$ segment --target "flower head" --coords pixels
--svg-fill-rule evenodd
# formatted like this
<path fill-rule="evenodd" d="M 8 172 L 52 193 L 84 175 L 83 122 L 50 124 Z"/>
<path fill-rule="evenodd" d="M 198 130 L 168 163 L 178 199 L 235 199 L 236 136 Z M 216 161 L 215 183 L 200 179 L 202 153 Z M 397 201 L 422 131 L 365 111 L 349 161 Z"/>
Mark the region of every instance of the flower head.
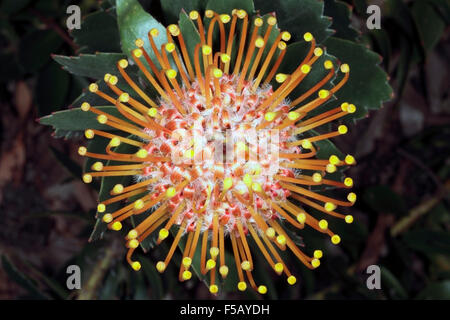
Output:
<path fill-rule="evenodd" d="M 118 165 L 95 162 L 82 179 L 88 184 L 96 177 L 133 176 L 131 185 L 116 184 L 110 191 L 111 197 L 98 205 L 98 212 L 103 213 L 103 221 L 111 230 L 121 230 L 124 219 L 150 211 L 150 215 L 126 235 L 127 259 L 133 269 L 140 270 L 140 263 L 131 258 L 139 243 L 156 232 L 158 244 L 170 237 L 170 229 L 175 229 L 174 238 L 165 259 L 156 264 L 157 271 L 164 273 L 182 237 L 186 237 L 179 275 L 180 282 L 189 280 L 196 250 L 200 250 L 200 271 L 210 276 L 210 291 L 214 294 L 218 292 L 216 271 L 225 279 L 230 271 L 224 248 L 231 245 L 239 281 L 236 287 L 242 291 L 247 289 L 247 282 L 261 294 L 266 293 L 267 287 L 255 283 L 252 274 L 255 266 L 249 241 L 250 237 L 277 275 L 285 274 L 288 284 L 295 285 L 296 279 L 278 252 L 288 249 L 309 268 L 318 268 L 323 253 L 316 249 L 310 257 L 296 245 L 284 228 L 285 222 L 300 230 L 306 225 L 328 235 L 334 245 L 340 243 L 340 236 L 330 230 L 326 219 L 316 219 L 307 208 L 314 208 L 333 218 L 340 218 L 351 224 L 353 217 L 336 211 L 338 207 L 348 207 L 354 204 L 357 195 L 349 192 L 345 200 L 334 199 L 317 192 L 318 185 L 350 189 L 354 182 L 348 177 L 342 182 L 327 177 L 341 166 L 354 165 L 356 160 L 348 154 L 343 160 L 334 155 L 327 159 L 317 159 L 316 142 L 347 133 L 347 126 L 341 125 L 334 131 L 312 136 L 307 132 L 355 111 L 356 107 L 349 102 L 340 102 L 333 108 L 323 112 L 316 112 L 345 84 L 350 74 L 350 66 L 342 63 L 337 69 L 331 60 L 318 63 L 325 50 L 317 46 L 313 35 L 305 32 L 304 39 L 309 47 L 306 56 L 300 58 L 295 70 L 288 74 L 277 72 L 286 52 L 290 34 L 286 31 L 278 33 L 275 41 L 268 41 L 277 22 L 275 16 L 250 18 L 244 10 L 234 10 L 231 16 L 206 10 L 207 28 L 197 10 L 188 14 L 198 28 L 200 39 L 191 57 L 186 47 L 185 40 L 178 26 L 173 24 L 167 27 L 168 42 L 157 48 L 155 40 L 160 36 L 157 29 L 149 30 L 148 39 L 136 39 L 131 61 L 124 59 L 117 62 L 118 72 L 135 92 L 124 92 L 117 86 L 118 76 L 107 74 L 103 80 L 116 95 L 111 96 L 101 91 L 96 83 L 88 89 L 115 106 L 122 116 L 117 117 L 87 103 L 82 104 L 83 111 L 96 113 L 98 122 L 124 133 L 119 134 L 93 129 L 85 130 L 85 136 L 89 139 L 100 136 L 110 139 L 105 154 L 91 153 L 84 147 L 79 148 L 80 155 L 102 160 L 119 161 Z M 326 70 L 326 75 L 307 91 L 291 101 L 288 97 L 314 68 Z M 130 63 L 135 64 L 160 97 L 154 100 L 126 73 Z M 120 153 L 115 149 L 123 143 L 136 148 L 132 153 Z M 129 200 L 121 208 L 110 212 L 109 205 Z M 330 87 L 330 82 L 336 72 L 341 74 L 339 83 Z M 153 60 L 144 46 L 147 40 L 154 53 Z M 216 30 L 218 35 L 217 46 L 213 41 Z M 264 27 L 263 36 L 257 31 Z"/>

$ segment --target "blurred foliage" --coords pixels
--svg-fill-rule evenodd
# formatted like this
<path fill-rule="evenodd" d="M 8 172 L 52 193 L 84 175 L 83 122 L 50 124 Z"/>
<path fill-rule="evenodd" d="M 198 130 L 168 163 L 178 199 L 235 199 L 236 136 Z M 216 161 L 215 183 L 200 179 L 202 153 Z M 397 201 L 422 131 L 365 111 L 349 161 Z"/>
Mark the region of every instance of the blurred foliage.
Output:
<path fill-rule="evenodd" d="M 449 42 L 450 5 L 446 0 L 385 0 L 382 7 L 382 30 L 366 30 L 365 23 L 367 5 L 375 2 L 363 0 L 324 0 L 324 14 L 334 20 L 323 17 L 312 23 L 320 28 L 319 35 L 332 52 L 346 46 L 348 38 L 360 44 L 346 48 L 346 58 L 353 59 L 368 47 L 384 58 L 380 64 L 388 74 L 394 89 L 394 100 L 358 123 L 353 132 L 335 142 L 343 152 L 355 153 L 359 165 L 347 173 L 355 180 L 359 200 L 354 207 L 355 222 L 351 225 L 330 222 L 330 227 L 343 236 L 342 246 L 334 247 L 319 233 L 306 229 L 300 233 L 307 248 L 319 248 L 326 252 L 321 267 L 314 271 L 308 270 L 291 255 L 282 256 L 293 269 L 299 271 L 299 285 L 287 286 L 284 279 L 276 277 L 268 269 L 258 268 L 259 276 L 268 286 L 270 299 L 450 299 L 450 157 Z M 65 22 L 67 18 L 66 9 L 74 1 L 48 0 L 3 0 L 0 5 L 0 60 L 2 67 L 0 74 L 2 108 L 21 114 L 17 100 L 19 84 L 25 82 L 32 92 L 32 117 L 39 117 L 74 106 L 87 99 L 97 99 L 80 92 L 91 82 L 102 78 L 106 68 L 113 68 L 119 52 L 130 47 L 130 43 L 119 44 L 119 27 L 114 0 L 84 0 L 79 2 L 83 14 L 82 31 L 67 32 Z M 14 291 L 2 297 L 10 298 L 57 299 L 173 299 L 212 298 L 201 281 L 191 281 L 185 284 L 178 283 L 179 252 L 175 254 L 174 262 L 162 276 L 153 267 L 167 252 L 167 244 L 158 245 L 139 257 L 143 271 L 136 273 L 124 263 L 124 252 L 116 234 L 106 233 L 103 239 L 88 243 L 90 230 L 94 222 L 95 209 L 78 206 L 68 211 L 47 209 L 44 199 L 38 198 L 35 205 L 42 212 L 30 214 L 38 227 L 56 219 L 76 219 L 80 230 L 76 237 L 81 243 L 75 254 L 57 264 L 29 260 L 19 245 L 5 241 L 9 236 L 0 234 L 0 248 L 2 252 L 2 271 L 9 281 L 18 284 Z M 305 24 L 295 22 L 313 18 L 295 7 L 299 1 L 304 1 L 312 11 L 322 10 L 311 0 L 256 1 L 254 8 L 264 14 L 278 4 L 280 23 L 298 36 L 305 32 Z M 176 22 L 180 8 L 206 7 L 207 0 L 140 0 L 141 6 L 158 21 L 149 21 L 144 13 L 145 33 L 151 26 Z M 67 170 L 65 179 L 72 181 L 79 179 L 83 164 L 70 158 L 60 145 L 53 147 L 49 144 L 48 150 L 40 150 L 42 156 L 51 155 Z M 83 290 L 69 292 L 66 288 L 66 266 L 77 263 L 82 269 Z M 382 290 L 367 290 L 365 268 L 372 264 L 381 265 Z M 3 195 L 0 199 L 0 212 L 7 217 L 23 213 L 15 207 L 21 207 L 2 189 Z M 78 138 L 82 129 L 69 121 L 64 129 L 55 130 L 55 137 Z M 218 298 L 260 298 L 252 292 L 239 293 L 228 284 Z M 371 92 L 358 93 L 359 103 L 368 105 L 370 109 L 378 107 L 380 100 L 371 100 Z M 50 130 L 26 131 L 26 135 L 33 135 L 33 140 L 50 139 Z M 5 116 L 1 129 L 1 143 L 6 146 L 9 127 Z M 375 67 L 361 74 L 368 81 L 379 71 Z M 68 120 L 55 114 L 46 118 L 50 123 Z M 89 149 L 103 149 L 105 141 L 94 141 Z M 97 226 L 92 238 L 98 239 L 104 230 Z M 34 234 L 24 226 L 19 232 Z M 99 184 L 93 186 L 103 197 Z M 1 161 L 7 154 L 2 147 Z M 86 68 L 80 70 L 79 58 Z M 128 32 L 142 32 L 131 27 Z M 372 55 L 370 61 L 378 60 L 378 56 Z M 4 178 L 0 172 L 0 187 Z M 282 17 L 293 15 L 291 20 Z M 68 57 L 83 54 L 78 58 Z"/>

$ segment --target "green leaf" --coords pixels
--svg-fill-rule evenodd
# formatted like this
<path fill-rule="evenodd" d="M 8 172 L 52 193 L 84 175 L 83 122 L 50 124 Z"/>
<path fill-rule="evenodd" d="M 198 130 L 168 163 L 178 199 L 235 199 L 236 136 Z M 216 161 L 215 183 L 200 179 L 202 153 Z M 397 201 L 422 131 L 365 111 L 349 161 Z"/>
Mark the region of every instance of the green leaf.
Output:
<path fill-rule="evenodd" d="M 41 116 L 48 114 L 53 111 L 59 110 L 65 101 L 68 94 L 69 88 L 70 76 L 58 66 L 58 64 L 52 61 L 39 73 L 35 91 L 36 99 L 38 106 L 38 114 Z"/>
<path fill-rule="evenodd" d="M 98 51 L 103 52 L 121 52 L 119 32 L 117 21 L 114 13 L 111 9 L 106 11 L 100 11 L 87 15 L 84 19 L 81 25 L 81 29 L 76 29 L 71 32 L 71 34 L 75 42 L 80 48 L 80 52 L 87 53 L 94 53 Z"/>
<path fill-rule="evenodd" d="M 64 70 L 76 75 L 92 78 L 97 80 L 99 79 L 103 79 L 105 74 L 109 73 L 114 75 L 118 75 L 117 62 L 126 57 L 125 55 L 116 53 L 98 53 L 94 54 L 82 54 L 76 57 L 71 57 L 59 55 L 54 55 L 53 59 L 63 66 Z M 128 67 L 127 72 L 128 74 Z"/>
<path fill-rule="evenodd" d="M 193 10 L 201 11 L 205 8 L 206 0 L 161 0 L 161 6 L 165 17 L 168 24 L 177 23 L 178 18 L 181 13 L 183 9 L 188 13 Z"/>
<path fill-rule="evenodd" d="M 341 101 L 356 104 L 357 110 L 354 114 L 347 116 L 355 119 L 359 119 L 365 116 L 370 109 L 379 109 L 382 105 L 382 103 L 389 100 L 393 97 L 393 93 L 392 89 L 388 83 L 387 75 L 378 65 L 381 61 L 381 57 L 364 46 L 347 40 L 331 37 L 326 42 L 327 52 L 337 57 L 343 63 L 349 64 L 350 68 L 350 74 L 347 83 L 334 95 Z M 342 78 L 342 74 L 334 81 L 335 85 Z"/>
<path fill-rule="evenodd" d="M 420 36 L 421 42 L 423 46 L 426 51 L 431 51 L 438 42 L 442 35 L 444 31 L 446 26 L 445 22 L 441 18 L 441 17 L 427 0 L 422 0 L 418 1 L 414 1 L 411 12 Z"/>
<path fill-rule="evenodd" d="M 255 11 L 255 6 L 254 8 L 253 0 L 209 0 L 206 5 L 206 9 L 212 10 L 220 14 L 231 14 L 233 9 L 242 9 L 246 11 L 249 15 L 253 15 Z"/>
<path fill-rule="evenodd" d="M 79 108 L 75 108 L 67 110 L 55 112 L 50 115 L 43 117 L 39 119 L 40 124 L 51 126 L 56 130 L 75 131 L 83 131 L 87 129 L 95 129 L 107 131 L 111 131 L 115 129 L 106 125 L 100 124 L 97 120 L 97 115 L 91 112 L 87 112 L 83 111 Z M 124 119 L 115 106 L 101 106 L 96 108 L 106 113 L 119 118 Z"/>
<path fill-rule="evenodd" d="M 401 214 L 405 212 L 405 204 L 401 196 L 394 192 L 390 187 L 382 185 L 372 186 L 366 189 L 362 197 L 364 201 L 370 208 L 376 212 L 381 213 Z"/>
<path fill-rule="evenodd" d="M 351 21 L 350 19 L 352 11 L 351 6 L 344 2 L 337 0 L 325 0 L 324 15 L 331 17 L 333 19 L 332 22 L 331 28 L 337 32 L 332 36 L 339 38 L 356 41 L 360 33 L 354 29 L 351 25 Z"/>
<path fill-rule="evenodd" d="M 99 202 L 101 202 L 111 198 L 110 192 L 116 184 L 121 184 L 126 187 L 131 181 L 133 176 L 106 176 L 101 178 L 101 187 L 99 193 Z M 105 213 L 111 213 L 119 209 L 121 205 L 121 202 L 116 202 L 106 206 L 106 211 L 103 213 L 97 212 L 96 217 L 97 220 L 93 231 L 89 239 L 89 241 L 97 240 L 102 238 L 104 233 L 107 228 L 107 224 L 102 221 L 102 218 Z M 115 153 L 131 154 L 137 151 L 139 149 L 135 146 L 130 145 L 123 143 L 114 149 Z M 108 166 L 125 164 L 124 162 L 116 161 L 109 160 L 106 164 Z M 134 136 L 129 136 L 128 138 L 132 139 Z M 130 162 L 126 162 L 126 164 L 130 164 Z"/>
<path fill-rule="evenodd" d="M 434 254 L 443 254 L 449 256 L 450 254 L 450 235 L 446 232 L 435 231 L 425 230 L 413 230 L 406 233 L 403 238 L 404 243 L 410 248 L 421 252 L 427 255 Z"/>
<path fill-rule="evenodd" d="M 30 2 L 30 0 L 4 0 L 1 5 L 0 10 L 4 15 L 12 15 L 18 12 L 27 6 Z"/>
<path fill-rule="evenodd" d="M 434 282 L 427 285 L 424 290 L 420 292 L 416 298 L 416 299 L 423 300 L 449 300 L 450 298 L 450 280 L 444 280 L 446 281 L 438 282 Z"/>
<path fill-rule="evenodd" d="M 323 16 L 324 5 L 323 2 L 315 0 L 274 0 L 270 1 L 264 0 L 255 0 L 255 8 L 263 13 L 275 12 L 277 17 L 278 23 L 281 29 L 289 31 L 292 34 L 294 42 L 302 39 L 304 33 L 308 32 L 312 33 L 318 43 L 321 43 L 332 34 L 332 30 L 328 29 L 331 24 L 331 19 L 327 17 Z"/>
<path fill-rule="evenodd" d="M 41 300 L 46 300 L 50 298 L 47 295 L 40 291 L 40 289 L 36 286 L 35 281 L 28 277 L 24 274 L 20 272 L 8 258 L 4 255 L 2 255 L 2 266 L 4 271 L 8 274 L 9 278 L 25 289 L 31 294 L 32 294 L 33 298 Z"/>
<path fill-rule="evenodd" d="M 152 29 L 156 28 L 159 32 L 158 36 L 155 40 L 156 47 L 159 49 L 161 45 L 167 42 L 166 30 L 164 26 L 143 9 L 137 0 L 116 0 L 118 22 L 120 34 L 122 51 L 132 59 L 132 50 L 136 49 L 135 40 L 139 38 L 143 39 L 145 43 L 144 48 L 145 49 L 156 66 L 159 67 L 159 64 L 148 40 L 148 32 Z"/>
<path fill-rule="evenodd" d="M 56 51 L 62 43 L 62 40 L 57 33 L 52 30 L 35 30 L 30 32 L 22 38 L 19 50 L 19 58 L 22 65 L 27 72 L 33 73 L 37 71 L 46 64 L 46 63 L 50 58 L 50 54 Z"/>
<path fill-rule="evenodd" d="M 157 300 L 165 298 L 164 297 L 164 291 L 161 276 L 158 272 L 155 267 L 149 260 L 149 259 L 143 256 L 140 256 L 138 260 L 139 260 L 142 266 L 142 269 L 151 287 L 152 297 L 152 298 Z"/>
<path fill-rule="evenodd" d="M 406 299 L 408 298 L 408 294 L 400 282 L 390 270 L 389 270 L 384 266 L 380 268 L 381 270 L 381 280 L 383 285 L 381 286 L 383 287 L 387 286 L 391 291 L 392 289 L 391 295 L 393 295 L 401 299 Z"/>

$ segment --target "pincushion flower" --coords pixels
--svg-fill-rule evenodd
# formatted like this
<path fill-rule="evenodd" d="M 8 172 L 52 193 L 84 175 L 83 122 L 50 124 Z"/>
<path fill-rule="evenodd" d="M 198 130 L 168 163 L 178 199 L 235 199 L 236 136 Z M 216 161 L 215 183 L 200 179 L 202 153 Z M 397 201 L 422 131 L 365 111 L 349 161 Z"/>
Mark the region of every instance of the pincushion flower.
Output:
<path fill-rule="evenodd" d="M 104 90 L 101 83 L 92 83 L 88 90 L 114 107 L 114 114 L 86 101 L 81 104 L 82 111 L 94 115 L 99 125 L 110 129 L 86 128 L 84 134 L 87 139 L 102 137 L 109 141 L 102 153 L 80 146 L 78 154 L 95 160 L 81 179 L 90 184 L 95 178 L 130 177 L 127 184 L 102 185 L 108 196 L 100 201 L 97 208 L 102 223 L 112 230 L 121 231 L 127 218 L 144 217 L 126 232 L 127 261 L 136 272 L 141 268 L 141 263 L 133 258 L 133 253 L 146 238 L 153 237 L 157 245 L 164 241 L 170 241 L 166 257 L 155 264 L 159 273 L 165 271 L 178 247 L 184 242 L 178 280 L 185 281 L 191 279 L 193 266 L 209 277 L 209 291 L 215 295 L 219 289 L 219 277 L 225 279 L 230 272 L 236 272 L 240 280 L 235 284 L 240 291 L 246 290 L 248 284 L 259 293 L 266 294 L 267 286 L 256 283 L 252 273 L 256 269 L 254 255 L 261 253 L 276 274 L 284 276 L 291 286 L 297 282 L 295 274 L 282 259 L 280 252 L 289 251 L 307 267 L 313 269 L 318 267 L 323 254 L 321 250 L 301 249 L 286 230 L 286 223 L 298 230 L 310 227 L 328 236 L 333 244 L 338 245 L 342 238 L 328 227 L 328 219 L 342 219 L 344 223 L 353 223 L 353 218 L 348 208 L 356 202 L 356 194 L 348 190 L 354 185 L 350 176 L 337 179 L 334 175 L 340 168 L 356 164 L 354 157 L 331 154 L 325 159 L 318 156 L 320 142 L 347 133 L 348 127 L 335 121 L 356 112 L 355 102 L 335 98 L 352 76 L 352 61 L 337 62 L 326 55 L 326 48 L 317 43 L 313 33 L 303 33 L 304 55 L 299 57 L 289 73 L 279 71 L 289 47 L 291 33 L 277 29 L 277 15 L 254 16 L 242 9 L 236 8 L 229 12 L 204 11 L 204 17 L 197 10 L 189 11 L 188 16 L 198 35 L 198 42 L 189 50 L 186 37 L 176 23 L 168 25 L 164 33 L 157 28 L 149 29 L 146 37 L 134 39 L 129 59 L 123 58 L 116 61 L 116 72 L 104 74 Z M 342 198 L 331 197 L 322 193 L 326 186 L 346 190 Z M 317 71 L 306 91 L 296 95 L 296 90 L 313 71 Z M 129 72 L 130 67 L 138 70 L 142 80 L 136 81 Z M 233 260 L 227 259 L 225 250 L 232 250 Z M 312 211 L 323 213 L 319 219 Z M 126 86 L 119 86 L 119 78 Z"/>

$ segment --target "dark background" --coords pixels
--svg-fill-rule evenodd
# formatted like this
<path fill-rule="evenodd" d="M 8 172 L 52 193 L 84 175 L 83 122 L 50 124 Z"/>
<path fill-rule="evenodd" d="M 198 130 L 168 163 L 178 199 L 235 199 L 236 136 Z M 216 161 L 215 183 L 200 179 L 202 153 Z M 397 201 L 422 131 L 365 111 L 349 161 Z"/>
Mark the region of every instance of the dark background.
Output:
<path fill-rule="evenodd" d="M 277 278 L 267 270 L 263 275 L 269 288 L 267 298 L 290 299 L 450 299 L 450 168 L 449 31 L 450 6 L 447 0 L 387 1 L 369 1 L 382 5 L 382 30 L 365 30 L 366 0 L 346 0 L 353 8 L 352 24 L 363 32 L 360 40 L 384 57 L 382 67 L 388 72 L 396 97 L 349 129 L 349 134 L 334 140 L 343 152 L 355 155 L 359 164 L 348 173 L 354 179 L 358 200 L 352 211 L 356 222 L 341 231 L 343 242 L 339 247 L 332 246 L 319 234 L 304 235 L 306 244 L 323 248 L 325 256 L 319 269 L 310 271 L 298 264 L 293 269 L 298 270 L 299 285 L 287 287 L 284 279 Z M 2 0 L 0 6 L 0 98 L 0 251 L 3 259 L 0 268 L 0 299 L 152 299 L 212 298 L 205 286 L 195 279 L 184 285 L 177 282 L 174 265 L 161 277 L 153 266 L 158 256 L 164 253 L 157 248 L 141 258 L 144 268 L 138 274 L 125 264 L 123 242 L 114 234 L 108 233 L 104 240 L 88 244 L 88 238 L 95 221 L 96 191 L 80 181 L 82 162 L 76 151 L 81 141 L 53 139 L 49 128 L 37 124 L 36 119 L 51 112 L 67 108 L 89 82 L 64 71 L 51 59 L 50 54 L 76 55 L 80 50 L 65 28 L 66 8 L 75 1 L 39 0 Z M 66 267 L 71 264 L 81 265 L 83 290 L 66 290 Z M 381 268 L 382 290 L 368 290 L 365 284 L 367 265 L 378 264 Z M 83 17 L 111 1 L 80 1 Z M 155 1 L 140 1 L 146 9 L 162 22 L 160 2 Z M 235 292 L 222 294 L 219 298 L 259 298 L 248 289 L 246 294 Z M 401 10 L 388 9 L 394 3 L 400 3 Z"/>

